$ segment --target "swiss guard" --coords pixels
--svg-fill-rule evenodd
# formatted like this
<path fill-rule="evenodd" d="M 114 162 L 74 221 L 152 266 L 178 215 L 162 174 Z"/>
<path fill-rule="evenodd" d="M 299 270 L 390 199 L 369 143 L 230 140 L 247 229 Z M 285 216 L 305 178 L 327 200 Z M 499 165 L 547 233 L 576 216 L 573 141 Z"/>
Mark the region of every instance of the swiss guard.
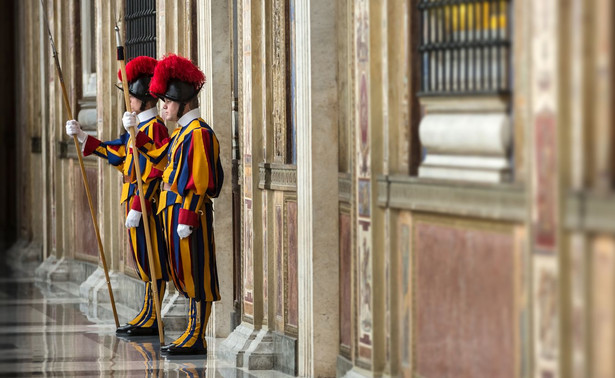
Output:
<path fill-rule="evenodd" d="M 219 142 L 212 128 L 201 118 L 197 96 L 205 81 L 204 75 L 199 68 L 186 58 L 171 54 L 160 61 L 156 67 L 150 86 L 150 93 L 164 100 L 163 111 L 167 121 L 176 121 L 178 126 L 172 133 L 171 138 L 160 144 L 146 132 L 139 132 L 136 137 L 136 146 L 155 163 L 155 167 L 164 170 L 158 212 L 165 220 L 171 276 L 177 290 L 190 300 L 188 327 L 180 337 L 161 349 L 170 354 L 207 354 L 207 345 L 204 334 L 212 308 L 212 303 L 220 298 L 215 252 L 212 199 L 219 195 L 224 177 L 219 155 Z"/>
<path fill-rule="evenodd" d="M 123 174 L 123 185 L 121 197 L 121 203 L 125 204 L 126 221 L 125 225 L 128 229 L 130 245 L 139 277 L 145 282 L 145 293 L 142 307 L 136 317 L 116 330 L 117 335 L 134 336 L 159 335 L 150 276 L 150 270 L 141 207 L 133 162 L 132 145 L 129 134 L 125 133 L 115 140 L 103 142 L 83 132 L 78 121 L 69 119 L 66 124 L 66 133 L 71 136 L 76 135 L 81 144 L 84 156 L 93 154 L 106 160 Z M 137 127 L 141 134 L 146 135 L 158 146 L 168 139 L 168 130 L 159 116 L 156 105 L 158 100 L 149 93 L 149 85 L 157 63 L 156 59 L 146 56 L 138 56 L 126 64 L 126 72 L 129 88 L 131 112 L 125 112 L 122 120 L 125 128 Z M 162 179 L 162 171 L 158 169 L 145 157 L 140 156 L 139 161 L 147 210 L 150 234 L 155 262 L 155 277 L 160 278 L 156 282 L 161 304 L 169 276 L 167 251 L 162 218 L 149 209 L 156 206 L 160 194 Z M 117 75 L 121 81 L 121 70 Z"/>

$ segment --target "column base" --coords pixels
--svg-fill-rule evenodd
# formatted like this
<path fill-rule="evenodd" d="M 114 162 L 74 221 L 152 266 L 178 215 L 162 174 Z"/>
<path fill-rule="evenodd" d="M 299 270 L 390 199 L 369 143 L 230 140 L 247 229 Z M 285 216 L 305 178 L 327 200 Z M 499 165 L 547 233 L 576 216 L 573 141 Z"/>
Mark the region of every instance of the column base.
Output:
<path fill-rule="evenodd" d="M 348 372 L 352 370 L 354 366 L 351 360 L 341 355 L 338 355 L 337 359 L 336 370 L 336 376 L 339 377 L 344 377 Z"/>
<path fill-rule="evenodd" d="M 260 329 L 257 333 L 254 339 L 250 344 L 243 357 L 243 366 L 248 368 L 250 370 L 270 370 L 274 369 L 274 351 L 273 336 L 271 332 L 266 329 Z"/>
<path fill-rule="evenodd" d="M 77 263 L 84 266 L 93 265 L 96 269 L 79 285 L 79 295 L 81 299 L 80 309 L 87 317 L 90 321 L 97 322 L 113 322 L 113 315 L 107 283 L 103 269 L 93 264 L 82 262 Z M 116 308 L 120 325 L 131 319 L 139 309 L 144 293 L 144 286 L 138 285 L 139 281 L 118 273 L 110 272 L 109 277 L 114 296 Z"/>
<path fill-rule="evenodd" d="M 249 346 L 251 342 L 255 339 L 257 331 L 256 332 L 251 324 L 243 322 L 235 328 L 231 333 L 220 345 L 217 351 L 217 355 L 219 358 L 234 362 L 235 366 L 239 367 L 243 367 L 243 358 L 245 351 Z"/>
<path fill-rule="evenodd" d="M 241 323 L 241 315 L 240 311 L 236 311 L 236 310 L 230 313 L 230 332 L 233 332 Z"/>
<path fill-rule="evenodd" d="M 17 240 L 6 252 L 7 262 L 14 272 L 29 272 L 30 274 L 32 268 L 40 263 L 42 259 L 42 245 L 35 242 L 23 240 Z"/>
<path fill-rule="evenodd" d="M 351 370 L 347 371 L 345 375 L 342 376 L 345 378 L 362 378 L 373 377 L 374 375 L 373 373 L 367 370 L 359 368 L 355 366 Z"/>
<path fill-rule="evenodd" d="M 273 337 L 273 348 L 275 357 L 274 362 L 274 370 L 280 371 L 288 375 L 296 376 L 298 372 L 298 365 L 297 361 L 298 351 L 298 344 L 296 338 L 273 331 L 272 333 Z"/>
<path fill-rule="evenodd" d="M 186 329 L 188 322 L 188 305 L 189 303 L 187 298 L 180 294 L 175 290 L 170 288 L 174 284 L 170 281 L 167 286 L 167 291 L 162 303 L 161 314 L 163 318 L 165 332 L 182 332 Z"/>
<path fill-rule="evenodd" d="M 273 340 L 272 333 L 265 329 L 255 330 L 252 324 L 242 322 L 221 344 L 217 351 L 217 354 L 219 358 L 233 362 L 238 367 L 244 367 L 250 370 L 272 370 L 274 365 Z"/>

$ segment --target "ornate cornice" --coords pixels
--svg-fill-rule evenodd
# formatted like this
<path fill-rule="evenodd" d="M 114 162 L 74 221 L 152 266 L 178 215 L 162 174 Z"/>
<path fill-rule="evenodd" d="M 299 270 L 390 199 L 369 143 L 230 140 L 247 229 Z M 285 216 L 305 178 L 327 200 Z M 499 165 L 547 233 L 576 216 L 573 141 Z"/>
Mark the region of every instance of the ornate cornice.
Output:
<path fill-rule="evenodd" d="M 518 222 L 525 222 L 527 217 L 526 194 L 523 186 L 511 184 L 486 185 L 463 183 L 453 183 L 427 180 L 404 176 L 379 176 L 378 181 L 378 206 L 397 209 L 418 211 L 479 218 Z"/>
<path fill-rule="evenodd" d="M 600 194 L 587 191 L 580 192 L 573 192 L 569 193 L 566 199 L 565 220 L 565 227 L 570 230 L 589 232 L 598 232 L 615 233 L 615 194 Z"/>
<path fill-rule="evenodd" d="M 259 189 L 275 190 L 280 191 L 297 191 L 297 173 L 295 165 L 276 163 L 259 163 Z"/>

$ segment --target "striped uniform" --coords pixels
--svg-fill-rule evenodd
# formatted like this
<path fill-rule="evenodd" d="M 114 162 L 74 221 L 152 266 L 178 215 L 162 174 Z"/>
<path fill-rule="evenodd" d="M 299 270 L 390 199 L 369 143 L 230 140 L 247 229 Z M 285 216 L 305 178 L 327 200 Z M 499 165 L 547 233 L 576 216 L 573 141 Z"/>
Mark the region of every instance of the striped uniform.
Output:
<path fill-rule="evenodd" d="M 121 197 L 121 203 L 125 204 L 125 216 L 131 208 L 141 212 L 141 207 L 133 164 L 132 143 L 129 133 L 125 133 L 115 140 L 103 142 L 91 136 L 87 138 L 83 150 L 85 156 L 93 154 L 105 159 L 125 176 Z M 169 281 L 169 275 L 167 249 L 162 218 L 152 210 L 157 202 L 160 192 L 162 171 L 155 168 L 151 162 L 141 155 L 139 160 L 142 176 L 142 180 L 148 212 L 149 230 L 155 262 L 156 276 L 159 281 Z M 149 264 L 143 222 L 141 221 L 138 227 L 128 229 L 131 250 L 136 264 L 136 270 L 139 276 L 146 284 L 144 303 L 139 315 L 128 323 L 142 327 L 155 326 L 155 311 L 152 311 L 152 306 Z M 157 108 L 152 108 L 142 112 L 138 115 L 140 122 L 138 126 L 141 134 L 147 135 L 158 145 L 168 138 L 168 131 L 161 118 L 157 114 Z M 165 282 L 158 282 L 160 299 L 164 296 Z"/>
<path fill-rule="evenodd" d="M 156 168 L 164 169 L 163 181 L 170 189 L 161 191 L 158 211 L 164 218 L 169 254 L 169 261 L 173 280 L 176 287 L 184 296 L 200 301 L 216 301 L 220 299 L 215 253 L 215 246 L 213 230 L 213 211 L 211 199 L 218 196 L 223 182 L 224 176 L 219 156 L 219 143 L 212 129 L 198 115 L 184 125 L 174 130 L 170 139 L 158 146 L 151 138 L 143 133 L 137 135 L 137 146 L 156 164 Z M 193 226 L 193 233 L 185 239 L 180 239 L 177 233 L 178 223 Z M 184 116 L 179 123 L 187 116 L 198 114 L 198 109 L 194 109 Z"/>

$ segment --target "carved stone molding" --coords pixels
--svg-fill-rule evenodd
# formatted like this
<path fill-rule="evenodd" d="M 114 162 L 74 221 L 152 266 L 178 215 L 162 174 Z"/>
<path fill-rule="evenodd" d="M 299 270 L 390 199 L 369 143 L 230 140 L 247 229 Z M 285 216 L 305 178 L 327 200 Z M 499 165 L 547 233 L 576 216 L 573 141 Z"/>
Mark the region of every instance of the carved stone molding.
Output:
<path fill-rule="evenodd" d="M 378 206 L 398 209 L 409 210 L 497 220 L 502 221 L 524 222 L 526 218 L 526 192 L 522 186 L 511 184 L 488 185 L 474 184 L 458 184 L 429 181 L 406 176 L 379 176 L 378 181 Z"/>
<path fill-rule="evenodd" d="M 348 173 L 340 173 L 338 182 L 339 186 L 339 201 L 341 202 L 350 203 L 352 194 L 351 192 L 352 188 L 351 181 L 351 175 Z"/>
<path fill-rule="evenodd" d="M 588 232 L 600 232 L 615 233 L 615 194 L 598 194 L 585 191 L 581 192 L 570 192 L 566 200 L 565 219 L 565 227 L 570 230 L 582 230 Z"/>
<path fill-rule="evenodd" d="M 276 163 L 259 163 L 259 189 L 263 189 L 283 191 L 296 191 L 297 187 L 297 177 L 296 166 L 292 165 Z"/>

